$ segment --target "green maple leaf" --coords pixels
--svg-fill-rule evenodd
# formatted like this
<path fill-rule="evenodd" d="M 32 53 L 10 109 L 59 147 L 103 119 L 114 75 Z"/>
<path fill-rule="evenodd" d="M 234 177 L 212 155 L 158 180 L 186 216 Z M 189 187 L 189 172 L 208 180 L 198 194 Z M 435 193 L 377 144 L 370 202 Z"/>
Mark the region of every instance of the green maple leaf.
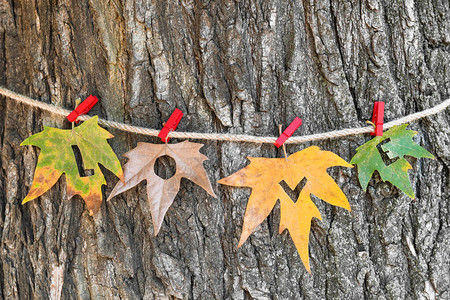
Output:
<path fill-rule="evenodd" d="M 395 126 L 383 133 L 383 136 L 377 136 L 368 142 L 357 148 L 357 152 L 350 162 L 352 164 L 356 164 L 358 168 L 358 176 L 360 184 L 364 191 L 367 189 L 367 185 L 375 170 L 379 172 L 380 176 L 383 181 L 388 181 L 407 194 L 409 197 L 414 198 L 414 194 L 407 171 L 413 167 L 404 159 L 404 155 L 420 158 L 422 157 L 435 159 L 433 155 L 413 141 L 413 137 L 417 132 L 405 129 L 409 124 L 405 124 L 400 126 Z M 390 159 L 398 158 L 395 162 L 389 165 L 385 164 L 377 148 L 377 144 L 389 139 L 388 143 L 381 145 L 382 150 L 387 154 Z"/>
<path fill-rule="evenodd" d="M 110 170 L 123 181 L 123 172 L 119 160 L 107 142 L 107 139 L 114 137 L 110 133 L 98 125 L 98 116 L 89 119 L 79 126 L 71 130 L 65 130 L 54 128 L 44 126 L 44 130 L 29 137 L 20 144 L 23 145 L 34 145 L 41 149 L 38 160 L 31 189 L 25 198 L 22 203 L 25 203 L 40 196 L 50 189 L 58 180 L 64 172 L 66 175 L 67 193 L 69 199 L 76 195 L 80 195 L 84 199 L 91 214 L 99 210 L 102 200 L 101 186 L 106 183 L 105 179 L 99 167 L 99 163 Z M 85 169 L 93 169 L 94 174 L 86 177 L 81 177 L 79 173 L 72 145 L 77 145 L 81 153 Z"/>

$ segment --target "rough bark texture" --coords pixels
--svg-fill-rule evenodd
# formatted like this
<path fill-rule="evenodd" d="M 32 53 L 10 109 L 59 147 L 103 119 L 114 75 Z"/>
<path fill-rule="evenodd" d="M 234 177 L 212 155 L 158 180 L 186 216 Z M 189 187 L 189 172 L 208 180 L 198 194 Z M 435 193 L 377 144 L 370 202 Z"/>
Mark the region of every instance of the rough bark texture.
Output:
<path fill-rule="evenodd" d="M 434 106 L 450 96 L 450 6 L 448 0 L 380 0 L 346 1 L 282 0 L 203 1 L 197 0 L 160 0 L 126 1 L 116 0 L 48 1 L 0 0 L 0 84 L 36 99 L 71 109 L 76 98 L 95 93 L 101 100 L 92 112 L 110 120 L 159 129 L 176 106 L 187 113 L 178 128 L 182 131 L 244 133 L 256 135 L 277 135 L 279 123 L 288 124 L 297 114 L 304 120 L 298 134 L 309 134 L 363 125 L 371 117 L 373 101 L 386 101 L 386 121 Z M 68 121 L 0 97 L 0 213 L 1 217 L 0 296 L 4 299 L 47 299 L 62 290 L 61 299 L 450 299 L 449 112 L 415 122 L 409 127 L 419 131 L 416 140 L 436 156 L 435 160 L 412 160 L 414 169 L 410 174 L 417 197 L 414 202 L 394 187 L 374 176 L 366 193 L 359 188 L 356 170 L 333 168 L 331 172 L 348 197 L 352 208 L 351 213 L 316 200 L 324 221 L 313 220 L 310 247 L 312 276 L 305 271 L 288 232 L 278 234 L 279 211 L 278 207 L 240 249 L 236 247 L 250 190 L 219 186 L 216 181 L 247 165 L 246 156 L 281 157 L 282 152 L 271 145 L 219 142 L 207 142 L 202 152 L 210 158 L 205 164 L 218 199 L 212 198 L 201 188 L 186 180 L 182 181 L 180 192 L 167 214 L 159 235 L 154 237 L 144 184 L 103 204 L 99 213 L 91 218 L 81 197 L 67 200 L 64 179 L 39 199 L 25 205 L 20 204 L 30 187 L 39 151 L 32 147 L 19 147 L 20 142 L 30 135 L 41 131 L 43 125 L 69 129 Z M 332 151 L 349 161 L 359 146 L 371 137 L 359 136 L 313 143 L 323 149 Z M 115 137 L 110 143 L 118 156 L 134 147 L 139 140 L 158 143 L 157 139 L 111 130 Z M 108 184 L 104 192 L 108 196 L 117 179 L 106 171 Z M 290 154 L 311 144 L 287 146 Z"/>

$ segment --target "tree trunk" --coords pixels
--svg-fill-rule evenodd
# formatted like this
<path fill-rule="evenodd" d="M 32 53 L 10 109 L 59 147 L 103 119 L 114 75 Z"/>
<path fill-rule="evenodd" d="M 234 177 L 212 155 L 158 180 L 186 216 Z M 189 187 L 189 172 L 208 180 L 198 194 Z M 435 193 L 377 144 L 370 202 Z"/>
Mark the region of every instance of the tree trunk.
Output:
<path fill-rule="evenodd" d="M 101 100 L 90 113 L 106 119 L 158 129 L 176 107 L 186 112 L 178 131 L 241 133 L 262 136 L 278 135 L 278 124 L 288 125 L 296 115 L 304 120 L 297 134 L 303 135 L 362 126 L 371 116 L 374 101 L 386 101 L 386 121 L 434 106 L 450 96 L 450 6 L 448 0 L 358 1 L 269 0 L 215 1 L 186 0 L 36 1 L 0 0 L 0 84 L 19 93 L 69 109 L 74 108 L 75 98 L 95 94 Z M 415 139 L 436 156 L 435 160 L 413 159 L 410 174 L 416 196 L 413 201 L 398 189 L 374 176 L 366 193 L 359 187 L 356 169 L 332 168 L 330 172 L 349 199 L 351 213 L 314 198 L 324 220 L 313 219 L 310 237 L 311 276 L 304 268 L 287 230 L 278 235 L 279 205 L 238 250 L 237 246 L 250 189 L 220 186 L 216 181 L 248 165 L 247 156 L 282 157 L 283 153 L 272 145 L 207 141 L 201 151 L 209 158 L 205 166 L 218 198 L 214 199 L 198 186 L 187 180 L 182 180 L 180 192 L 168 212 L 158 236 L 154 236 L 144 183 L 102 205 L 98 214 L 90 216 L 81 197 L 67 200 L 64 175 L 50 191 L 25 205 L 20 204 L 30 188 L 39 151 L 36 147 L 18 146 L 24 139 L 48 126 L 71 128 L 66 120 L 0 96 L 0 207 L 1 211 L 0 296 L 4 299 L 56 299 L 62 284 L 61 299 L 450 299 L 449 111 L 413 123 L 408 127 L 419 132 Z M 288 155 L 313 144 L 334 152 L 349 162 L 357 147 L 369 139 L 370 135 L 356 135 L 344 138 L 287 146 Z M 138 141 L 160 143 L 158 139 L 106 128 L 116 136 L 109 141 L 118 156 L 135 147 Z M 108 184 L 103 191 L 105 200 L 118 179 L 105 170 Z"/>

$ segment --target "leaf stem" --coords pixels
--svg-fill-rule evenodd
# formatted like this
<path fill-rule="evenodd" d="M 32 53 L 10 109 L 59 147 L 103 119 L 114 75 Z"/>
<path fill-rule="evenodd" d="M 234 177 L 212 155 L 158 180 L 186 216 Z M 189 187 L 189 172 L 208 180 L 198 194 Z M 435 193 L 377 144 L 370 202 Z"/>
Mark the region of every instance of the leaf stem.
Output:
<path fill-rule="evenodd" d="M 282 146 L 283 148 L 284 156 L 287 162 L 287 154 L 284 142 Z M 281 136 L 282 132 L 282 124 L 279 124 L 279 133 Z"/>

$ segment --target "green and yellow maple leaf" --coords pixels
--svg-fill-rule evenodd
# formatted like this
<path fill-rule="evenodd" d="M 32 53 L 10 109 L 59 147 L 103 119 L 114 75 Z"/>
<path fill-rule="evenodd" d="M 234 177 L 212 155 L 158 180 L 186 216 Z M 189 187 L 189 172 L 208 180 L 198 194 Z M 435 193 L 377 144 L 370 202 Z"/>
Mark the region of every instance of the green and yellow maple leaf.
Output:
<path fill-rule="evenodd" d="M 349 163 L 356 164 L 358 168 L 358 176 L 361 187 L 365 191 L 372 176 L 375 170 L 379 171 L 380 176 L 383 181 L 388 181 L 396 186 L 410 197 L 415 198 L 414 194 L 407 171 L 413 167 L 404 159 L 404 156 L 410 156 L 418 158 L 424 157 L 434 159 L 433 155 L 413 141 L 413 137 L 417 132 L 405 129 L 409 124 L 405 124 L 400 126 L 395 126 L 383 133 L 383 136 L 376 136 L 371 140 L 356 149 L 358 151 Z M 385 164 L 379 151 L 376 146 L 389 138 L 389 143 L 387 143 L 380 146 L 390 159 L 399 158 L 389 166 Z"/>
<path fill-rule="evenodd" d="M 269 215 L 278 200 L 280 200 L 280 207 L 281 213 L 279 230 L 280 234 L 287 228 L 306 269 L 310 272 L 308 245 L 312 217 L 322 219 L 319 211 L 311 199 L 311 193 L 332 205 L 341 207 L 350 211 L 350 205 L 344 193 L 326 171 L 330 167 L 335 166 L 354 167 L 332 152 L 320 150 L 316 145 L 291 154 L 288 158 L 271 158 L 249 157 L 250 164 L 244 168 L 229 176 L 218 181 L 219 183 L 238 187 L 251 187 L 252 191 L 246 208 L 242 232 L 238 247 L 242 245 L 259 224 Z M 295 202 L 287 195 L 280 183 L 283 181 L 293 190 L 304 177 L 307 181 Z"/>
<path fill-rule="evenodd" d="M 64 172 L 66 176 L 67 192 L 69 199 L 76 195 L 80 195 L 84 199 L 91 214 L 95 213 L 99 210 L 102 200 L 101 186 L 106 183 L 105 179 L 100 169 L 98 164 L 101 164 L 123 180 L 123 172 L 119 160 L 106 140 L 113 137 L 110 133 L 98 125 L 98 116 L 89 119 L 79 126 L 71 130 L 64 130 L 45 126 L 43 131 L 29 137 L 20 144 L 23 145 L 34 145 L 41 149 L 38 159 L 33 181 L 30 191 L 23 201 L 23 204 L 40 196 L 50 189 L 58 180 Z M 85 169 L 93 169 L 93 175 L 85 177 L 80 176 L 72 146 L 76 146 L 79 148 L 83 161 Z"/>

